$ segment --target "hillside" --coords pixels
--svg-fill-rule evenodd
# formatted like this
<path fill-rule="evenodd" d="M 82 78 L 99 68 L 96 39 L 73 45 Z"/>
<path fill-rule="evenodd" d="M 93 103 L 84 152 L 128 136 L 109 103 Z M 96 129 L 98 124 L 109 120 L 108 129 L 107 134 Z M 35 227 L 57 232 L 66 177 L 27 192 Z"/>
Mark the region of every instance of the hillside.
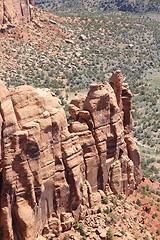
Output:
<path fill-rule="evenodd" d="M 36 0 L 36 5 L 43 8 L 47 10 L 59 11 L 66 10 L 71 11 L 71 9 L 73 10 L 82 11 L 86 10 L 87 11 L 104 10 L 102 11 L 111 10 L 127 11 L 132 12 L 154 12 L 152 11 L 159 12 L 160 10 L 160 4 L 159 0 L 106 0 L 99 0 L 95 1 L 91 0 L 82 0 L 84 1 L 76 0 L 72 1 L 66 0 L 57 0 L 53 1 L 49 0 Z"/>
<path fill-rule="evenodd" d="M 82 239 L 80 240 L 100 239 L 106 239 L 102 237 L 108 236 L 107 240 L 139 240 L 160 240 L 160 203 L 160 195 L 159 188 L 157 183 L 153 183 L 146 179 L 133 194 L 126 198 L 124 195 L 112 196 L 103 199 L 101 204 L 97 207 L 97 212 L 90 216 L 88 216 L 83 220 L 76 223 L 72 231 L 62 234 L 61 240 L 69 240 L 73 239 L 77 240 Z"/>
<path fill-rule="evenodd" d="M 160 240 L 160 173 L 160 128 L 159 124 L 160 114 L 160 57 L 159 53 L 160 25 L 158 14 L 138 14 L 114 11 L 106 12 L 88 12 L 82 13 L 72 12 L 64 12 L 53 14 L 37 8 L 31 7 L 32 16 L 31 21 L 20 24 L 9 24 L 7 29 L 1 29 L 0 36 L 0 79 L 6 83 L 8 90 L 2 88 L 0 93 L 1 101 L 0 107 L 1 115 L 1 149 L 5 150 L 1 156 L 0 167 L 0 188 L 1 196 L 0 207 L 4 208 L 1 225 L 6 224 L 6 240 L 13 239 L 8 237 L 8 233 L 15 234 L 15 239 L 25 239 L 23 235 L 28 235 L 27 228 L 32 229 L 36 237 L 35 226 L 40 233 L 45 217 L 49 219 L 42 232 L 43 237 L 34 238 L 38 240 L 53 239 L 66 240 L 70 239 L 81 240 L 99 239 L 130 240 L 140 239 L 147 240 Z M 118 125 L 116 121 L 124 115 L 119 111 L 115 114 L 117 109 L 116 100 L 107 94 L 113 92 L 105 89 L 112 74 L 116 69 L 120 69 L 125 77 L 123 92 L 123 98 L 127 107 L 127 114 L 131 117 L 131 96 L 130 91 L 125 89 L 128 84 L 133 94 L 132 114 L 134 118 L 133 129 L 141 155 L 142 174 L 147 178 L 133 191 L 131 181 L 130 196 L 120 194 L 121 186 L 114 177 L 121 172 L 120 166 L 113 163 L 113 157 L 106 164 L 113 164 L 108 179 L 112 186 L 112 190 L 120 189 L 116 196 L 107 189 L 107 197 L 101 190 L 91 197 L 91 189 L 83 176 L 87 176 L 94 190 L 95 186 L 102 188 L 103 174 L 97 170 L 96 160 L 92 158 L 91 151 L 103 157 L 103 153 L 112 154 L 114 141 L 116 138 L 117 149 L 123 146 L 123 126 L 125 120 Z M 75 222 L 68 210 L 66 199 L 69 194 L 75 217 L 87 211 L 86 217 Z M 85 102 L 91 103 L 82 108 L 83 96 L 87 94 L 90 83 L 93 89 L 97 91 L 95 95 L 90 94 Z M 111 130 L 107 144 L 102 138 L 110 128 L 103 127 L 106 120 L 111 120 Z M 101 104 L 109 99 L 113 100 L 111 105 L 114 111 L 108 111 L 107 104 Z M 97 95 L 103 99 L 94 108 L 96 102 L 92 99 Z M 97 172 L 99 178 L 89 170 L 91 166 Z M 89 117 L 93 109 L 100 110 L 93 114 L 93 119 Z M 132 165 L 128 165 L 127 171 L 133 172 Z M 72 98 L 75 98 L 70 107 L 69 115 L 68 106 Z M 26 214 L 33 214 L 33 218 L 25 218 Z M 81 201 L 83 208 L 75 209 Z M 131 132 L 132 119 L 128 118 Z M 62 233 L 62 226 L 65 231 L 71 228 L 68 232 Z M 3 225 L 0 229 L 0 239 L 3 229 Z M 129 158 L 125 154 L 124 163 Z M 16 87 L 25 84 L 32 86 Z M 96 135 L 97 129 L 100 130 L 100 135 Z M 67 209 L 67 214 L 63 214 L 64 208 Z M 88 138 L 82 131 L 88 132 Z M 128 155 L 129 149 L 123 152 Z M 81 141 L 76 139 L 77 133 Z M 102 110 L 107 109 L 108 115 Z M 95 151 L 96 147 L 99 147 L 99 151 Z M 126 179 L 126 173 L 124 173 L 123 178 Z M 30 240 L 34 239 L 31 233 Z M 56 183 L 54 187 L 49 184 Z M 93 209 L 88 208 L 93 204 Z M 121 151 L 117 154 L 121 157 Z M 73 160 L 71 154 L 75 154 Z M 88 162 L 88 156 L 92 160 Z M 5 181 L 1 180 L 5 175 Z M 129 186 L 124 184 L 127 190 Z M 109 113 L 113 114 L 110 119 Z M 105 146 L 109 147 L 106 152 Z M 134 152 L 133 147 L 129 150 Z M 12 216 L 13 222 L 9 221 Z M 62 222 L 60 226 L 59 217 Z M 77 95 L 82 97 L 77 99 Z M 29 111 L 26 106 L 30 106 Z M 55 212 L 51 214 L 53 208 Z"/>
<path fill-rule="evenodd" d="M 145 174 L 158 177 L 157 170 L 151 172 L 152 163 L 155 163 L 156 168 L 160 169 L 159 162 L 159 116 L 160 112 L 159 103 L 159 93 L 160 59 L 159 52 L 160 24 L 159 19 L 152 16 L 146 15 L 117 12 L 104 13 L 100 15 L 95 13 L 71 13 L 67 15 L 62 13 L 57 16 L 39 9 L 33 8 L 32 22 L 9 29 L 5 34 L 1 34 L 0 58 L 1 62 L 0 76 L 2 80 L 6 82 L 8 86 L 15 86 L 25 84 L 31 84 L 38 87 L 48 87 L 60 97 L 63 104 L 67 112 L 69 100 L 79 91 L 86 92 L 90 84 L 94 82 L 103 82 L 107 80 L 116 69 L 121 69 L 133 93 L 133 110 L 135 134 L 140 145 L 142 153 L 142 160 L 149 161 L 149 173 Z M 146 164 L 143 165 L 146 170 Z"/>

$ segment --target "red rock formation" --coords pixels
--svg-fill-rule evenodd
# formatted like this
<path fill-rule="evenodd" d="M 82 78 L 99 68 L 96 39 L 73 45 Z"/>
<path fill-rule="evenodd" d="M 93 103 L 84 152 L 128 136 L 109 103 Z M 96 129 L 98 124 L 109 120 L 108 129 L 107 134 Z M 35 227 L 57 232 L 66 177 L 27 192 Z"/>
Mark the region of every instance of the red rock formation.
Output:
<path fill-rule="evenodd" d="M 122 94 L 123 110 L 124 114 L 123 121 L 125 137 L 125 141 L 127 145 L 127 149 L 129 158 L 133 161 L 134 165 L 134 173 L 136 181 L 136 183 L 139 183 L 140 181 L 140 177 L 139 179 L 140 173 L 140 153 L 133 136 L 132 127 L 132 117 L 131 113 L 132 107 L 132 94 L 127 84 L 126 83 L 122 85 Z"/>
<path fill-rule="evenodd" d="M 30 20 L 30 8 L 29 4 L 32 3 L 28 0 L 1 0 L 0 3 L 0 26 L 4 25 L 5 24 L 11 23 L 13 24 L 18 22 L 23 19 Z"/>
<path fill-rule="evenodd" d="M 82 96 L 79 99 L 73 100 L 69 108 L 73 121 L 68 125 L 64 111 L 61 106 L 57 97 L 51 95 L 50 90 L 35 89 L 30 86 L 23 86 L 8 90 L 6 88 L 2 82 L 0 82 L 0 127 L 1 131 L 0 164 L 0 239 L 5 240 L 19 239 L 24 240 L 34 240 L 38 235 L 52 233 L 58 236 L 60 232 L 70 229 L 75 220 L 83 218 L 95 204 L 101 201 L 101 197 L 111 192 L 118 193 L 124 192 L 128 194 L 129 190 L 133 187 L 135 181 L 139 182 L 140 176 L 140 155 L 132 135 L 131 120 L 131 95 L 126 85 L 121 86 L 122 90 L 120 95 L 116 96 L 117 91 L 111 87 L 109 83 L 98 85 L 92 85 L 87 97 Z M 123 83 L 119 81 L 119 86 Z"/>
<path fill-rule="evenodd" d="M 76 122 L 72 122 L 70 130 L 72 132 L 76 132 L 79 136 L 82 149 L 84 149 L 83 145 L 88 141 L 84 138 L 88 139 L 89 131 L 94 140 L 95 151 L 96 161 L 91 160 L 91 164 L 94 169 L 92 172 L 96 173 L 95 179 L 97 179 L 98 189 L 102 190 L 107 194 L 110 189 L 115 193 L 119 193 L 123 191 L 127 193 L 130 191 L 129 185 L 133 186 L 135 183 L 139 183 L 141 177 L 140 172 L 140 154 L 133 137 L 132 128 L 131 103 L 132 95 L 127 84 L 123 84 L 123 77 L 120 71 L 118 69 L 112 76 L 109 83 L 98 85 L 91 85 L 90 90 L 86 98 L 86 100 L 82 99 L 81 104 L 78 105 L 76 101 L 72 100 L 69 110 L 73 120 L 78 120 L 84 126 L 85 122 L 88 127 L 88 131 L 85 136 L 84 130 L 73 127 Z M 88 172 L 86 172 L 86 177 L 91 186 L 95 185 L 93 179 L 89 178 Z M 81 142 L 81 134 L 83 138 Z M 77 121 L 76 125 L 78 125 Z"/>

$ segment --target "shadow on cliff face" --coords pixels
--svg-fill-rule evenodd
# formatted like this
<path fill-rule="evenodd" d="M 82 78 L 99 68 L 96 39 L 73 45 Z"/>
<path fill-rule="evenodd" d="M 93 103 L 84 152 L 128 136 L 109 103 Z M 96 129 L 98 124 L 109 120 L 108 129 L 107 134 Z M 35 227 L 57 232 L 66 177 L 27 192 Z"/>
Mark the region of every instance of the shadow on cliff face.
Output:
<path fill-rule="evenodd" d="M 24 149 L 23 150 L 25 155 L 32 159 L 37 159 L 39 157 L 40 153 L 40 151 L 37 143 L 32 141 L 28 141 L 24 147 L 23 147 Z"/>
<path fill-rule="evenodd" d="M 31 190 L 31 185 L 29 180 L 27 174 L 25 167 L 24 161 L 21 157 L 20 155 L 16 155 L 14 161 L 12 165 L 13 169 L 17 174 L 19 181 L 21 184 L 23 188 L 23 193 L 22 195 L 24 199 L 28 200 L 29 196 L 29 193 L 30 195 L 32 188 Z"/>
<path fill-rule="evenodd" d="M 2 195 L 3 181 L 3 176 L 1 171 L 0 173 L 0 210 L 1 208 L 1 203 Z M 1 238 L 0 237 L 0 239 L 1 239 Z"/>
<path fill-rule="evenodd" d="M 2 172 L 0 172 L 0 210 L 1 208 L 1 203 L 2 195 L 1 197 L 2 193 L 3 179 Z M 2 229 L 0 226 L 0 239 L 2 239 Z M 1 215 L 1 211 L 0 213 Z"/>
<path fill-rule="evenodd" d="M 21 150 L 21 154 L 22 156 L 24 152 L 24 157 L 25 155 L 28 159 L 29 156 L 29 160 L 35 159 L 39 158 L 40 154 L 40 150 L 38 144 L 34 141 L 26 139 L 20 139 L 19 144 L 19 146 Z"/>
<path fill-rule="evenodd" d="M 23 195 L 24 199 L 30 199 L 30 204 L 31 206 L 34 205 L 31 196 L 32 186 L 31 182 L 32 178 L 36 179 L 37 173 L 31 169 L 31 162 L 38 159 L 40 155 L 40 151 L 37 143 L 36 142 L 24 139 L 20 141 L 20 146 L 21 152 L 15 156 L 12 166 L 13 169 L 17 174 L 19 182 L 22 184 L 24 190 Z M 30 177 L 28 177 L 26 169 L 30 172 Z"/>
<path fill-rule="evenodd" d="M 3 181 L 2 172 L 0 172 L 0 198 L 1 196 L 2 191 Z"/>
<path fill-rule="evenodd" d="M 12 166 L 13 171 L 15 171 L 17 175 L 19 183 L 21 184 L 23 188 L 23 192 L 21 193 L 21 197 L 26 200 L 33 210 L 35 203 L 32 196 L 32 190 L 33 192 L 32 185 L 32 180 L 35 184 L 36 182 L 37 172 L 32 170 L 31 167 L 31 162 L 38 159 L 40 155 L 40 151 L 37 143 L 33 141 L 26 139 L 22 139 L 19 143 L 20 148 L 20 152 L 16 155 L 15 156 Z M 12 206 L 11 210 L 12 218 L 12 225 L 14 237 L 14 240 L 20 240 L 25 238 L 25 236 L 27 229 L 26 224 L 23 220 L 19 215 L 19 207 L 17 204 L 16 196 L 16 192 L 13 192 Z M 38 200 L 41 194 L 41 192 L 39 192 L 39 188 L 35 188 L 38 187 L 34 185 L 34 188 L 37 205 L 38 205 Z M 17 226 L 17 222 L 19 223 Z M 29 172 L 30 176 L 28 174 Z"/>

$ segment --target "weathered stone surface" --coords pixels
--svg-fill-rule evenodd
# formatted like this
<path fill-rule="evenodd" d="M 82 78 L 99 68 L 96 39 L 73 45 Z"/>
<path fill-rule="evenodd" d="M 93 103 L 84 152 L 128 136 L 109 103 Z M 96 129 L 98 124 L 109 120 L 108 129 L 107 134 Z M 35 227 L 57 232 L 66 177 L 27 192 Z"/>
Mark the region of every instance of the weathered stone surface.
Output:
<path fill-rule="evenodd" d="M 120 108 L 122 107 L 122 86 L 123 78 L 122 74 L 120 70 L 117 70 L 112 76 L 110 79 L 110 84 L 114 90 L 116 97 L 117 103 Z"/>
<path fill-rule="evenodd" d="M 62 227 L 63 231 L 66 231 L 71 229 L 75 221 L 71 213 L 61 213 L 60 219 L 61 217 Z"/>
<path fill-rule="evenodd" d="M 4 25 L 5 24 L 11 23 L 13 24 L 18 22 L 24 19 L 29 21 L 31 16 L 30 15 L 30 8 L 29 4 L 34 4 L 34 1 L 24 0 L 13 0 L 15 1 L 9 0 L 1 0 L 0 3 L 0 26 Z"/>
<path fill-rule="evenodd" d="M 71 132 L 76 132 L 79 136 L 81 145 L 83 150 L 84 159 L 85 161 L 85 151 L 84 144 L 86 147 L 89 137 L 89 133 L 93 138 L 95 143 L 94 145 L 96 150 L 93 151 L 96 153 L 92 158 L 97 156 L 96 160 L 97 164 L 94 164 L 93 158 L 91 161 L 91 165 L 93 165 L 92 173 L 96 174 L 98 188 L 109 194 L 111 189 L 114 193 L 128 192 L 131 186 L 134 187 L 135 182 L 139 182 L 141 177 L 140 174 L 140 154 L 133 137 L 132 128 L 132 118 L 131 114 L 132 104 L 132 95 L 127 84 L 123 83 L 123 77 L 120 71 L 118 69 L 112 76 L 109 82 L 101 85 L 92 84 L 89 92 L 85 100 L 79 100 L 79 102 L 72 100 L 70 107 L 72 109 L 76 108 L 76 115 L 71 110 L 71 115 L 74 120 L 78 121 L 82 124 L 86 123 L 88 126 L 88 131 L 86 132 L 80 127 L 73 131 L 74 121 L 70 125 Z M 93 189 L 93 178 L 88 179 L 88 173 L 86 170 L 86 177 Z M 93 152 L 90 148 L 90 156 Z"/>
<path fill-rule="evenodd" d="M 98 204 L 101 202 L 101 197 L 107 194 L 123 192 L 127 194 L 134 188 L 134 184 L 140 182 L 140 155 L 133 136 L 132 129 L 131 106 L 131 94 L 127 86 L 122 83 L 122 74 L 119 72 L 112 76 L 112 86 L 108 83 L 97 85 L 92 85 L 87 96 L 83 96 L 74 100 L 71 102 L 70 111 L 73 121 L 68 125 L 64 110 L 59 103 L 58 98 L 52 95 L 49 90 L 43 89 L 36 89 L 30 86 L 23 86 L 7 90 L 4 84 L 0 81 L 0 137 L 1 141 L 0 150 L 0 238 L 3 240 L 19 239 L 24 240 L 28 239 L 32 240 L 41 235 L 48 236 L 58 236 L 61 231 L 70 230 L 75 220 L 82 219 L 91 212 L 97 211 Z M 116 90 L 116 86 L 120 86 L 122 91 Z"/>

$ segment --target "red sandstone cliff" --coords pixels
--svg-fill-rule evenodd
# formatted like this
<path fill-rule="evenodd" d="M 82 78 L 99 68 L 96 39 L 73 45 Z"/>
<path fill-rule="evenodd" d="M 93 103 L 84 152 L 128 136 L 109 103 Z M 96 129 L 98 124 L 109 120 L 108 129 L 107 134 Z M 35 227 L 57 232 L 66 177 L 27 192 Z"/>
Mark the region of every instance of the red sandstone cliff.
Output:
<path fill-rule="evenodd" d="M 73 120 L 68 125 L 64 111 L 59 102 L 58 98 L 51 95 L 49 90 L 36 89 L 30 86 L 23 86 L 7 90 L 3 83 L 0 82 L 0 127 L 1 131 L 0 160 L 0 237 L 3 240 L 21 239 L 19 240 L 34 240 L 37 236 L 50 232 L 58 235 L 60 231 L 70 229 L 74 221 L 80 219 L 84 218 L 101 198 L 105 194 L 126 192 L 124 193 L 128 194 L 140 180 L 140 155 L 133 136 L 132 130 L 131 101 L 132 95 L 127 85 L 123 83 L 123 77 L 118 70 L 111 78 L 109 83 L 97 85 L 91 85 L 90 90 L 87 96 L 82 96 L 72 101 L 69 107 L 69 111 Z"/>
<path fill-rule="evenodd" d="M 29 0 L 1 0 L 0 3 L 0 26 L 4 25 L 5 24 L 12 23 L 16 23 L 23 19 L 30 20 L 30 3 L 33 4 L 33 0 L 32 2 Z"/>

